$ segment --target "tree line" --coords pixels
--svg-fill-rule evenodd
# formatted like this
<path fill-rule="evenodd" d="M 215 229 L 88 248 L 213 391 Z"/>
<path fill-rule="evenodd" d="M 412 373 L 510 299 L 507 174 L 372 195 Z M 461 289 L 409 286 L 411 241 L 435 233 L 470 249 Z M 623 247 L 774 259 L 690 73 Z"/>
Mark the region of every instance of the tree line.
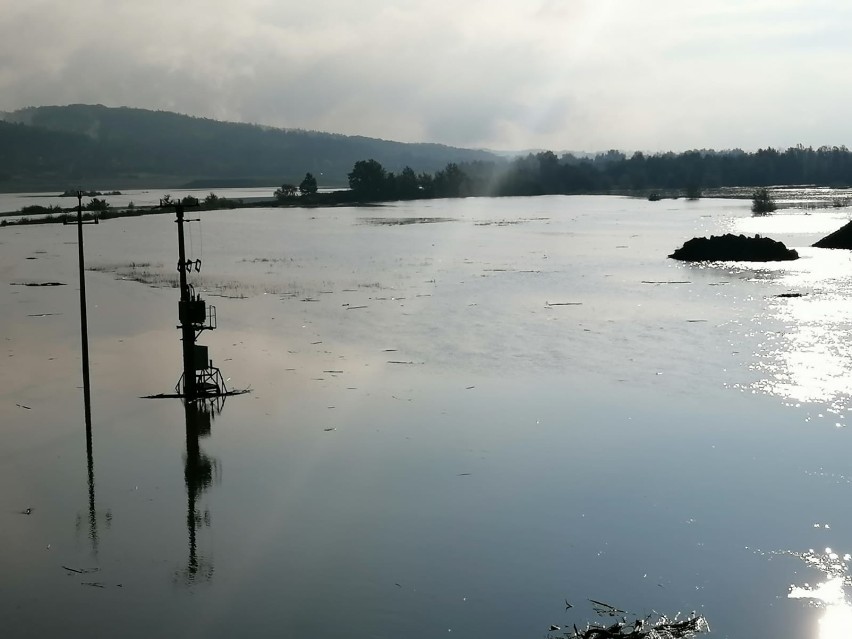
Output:
<path fill-rule="evenodd" d="M 451 162 L 435 173 L 417 172 L 407 165 L 399 172 L 388 171 L 375 159 L 357 161 L 348 176 L 349 192 L 328 197 L 336 201 L 382 201 L 450 197 L 485 196 L 526 196 L 556 194 L 637 193 L 649 192 L 652 199 L 659 190 L 681 193 L 692 198 L 699 197 L 704 189 L 800 184 L 839 187 L 852 185 L 852 153 L 845 147 L 804 147 L 800 145 L 781 151 L 771 148 L 750 153 L 739 150 L 720 152 L 709 150 L 652 154 L 637 152 L 630 156 L 614 150 L 592 156 L 557 155 L 549 150 L 505 161 Z M 317 191 L 316 178 L 310 172 L 300 185 L 285 184 L 274 193 L 279 201 L 308 196 L 315 198 Z"/>

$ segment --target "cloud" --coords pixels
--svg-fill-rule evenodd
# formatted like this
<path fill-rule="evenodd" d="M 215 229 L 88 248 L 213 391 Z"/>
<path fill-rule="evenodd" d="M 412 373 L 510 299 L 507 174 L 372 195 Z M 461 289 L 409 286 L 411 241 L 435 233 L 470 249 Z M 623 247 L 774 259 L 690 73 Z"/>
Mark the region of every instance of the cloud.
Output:
<path fill-rule="evenodd" d="M 828 0 L 721 0 L 710 4 L 671 0 L 468 0 L 464 3 L 436 0 L 282 2 L 270 0 L 75 0 L 7 0 L 0 29 L 0 110 L 32 105 L 80 102 L 168 109 L 200 116 L 405 140 L 498 148 L 606 149 L 617 148 L 654 150 L 714 147 L 849 143 L 852 130 L 842 111 L 850 91 L 840 80 L 852 59 L 852 47 L 845 36 L 852 23 L 852 9 Z"/>

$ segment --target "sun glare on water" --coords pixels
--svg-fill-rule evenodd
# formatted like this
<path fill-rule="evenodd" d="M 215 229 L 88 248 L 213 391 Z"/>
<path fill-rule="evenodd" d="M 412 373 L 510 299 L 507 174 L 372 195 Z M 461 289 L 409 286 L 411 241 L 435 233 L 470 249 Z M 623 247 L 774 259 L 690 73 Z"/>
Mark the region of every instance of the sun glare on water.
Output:
<path fill-rule="evenodd" d="M 807 564 L 817 568 L 828 576 L 828 579 L 815 585 L 791 586 L 788 598 L 809 600 L 823 611 L 818 623 L 817 639 L 845 639 L 852 636 L 852 608 L 846 594 L 846 587 L 849 586 L 848 562 L 852 557 L 848 554 L 840 556 L 827 547 L 824 553 L 816 553 L 812 551 L 799 555 Z"/>

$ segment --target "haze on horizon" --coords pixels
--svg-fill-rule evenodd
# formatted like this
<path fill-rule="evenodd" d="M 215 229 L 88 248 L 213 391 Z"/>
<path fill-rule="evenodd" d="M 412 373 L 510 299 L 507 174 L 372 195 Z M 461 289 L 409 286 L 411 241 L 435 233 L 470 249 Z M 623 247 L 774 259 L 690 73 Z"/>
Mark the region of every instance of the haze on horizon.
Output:
<path fill-rule="evenodd" d="M 852 145 L 852 122 L 847 113 L 852 87 L 846 80 L 852 57 L 852 5 L 840 0 L 717 0 L 709 4 L 669 0 L 360 0 L 317 0 L 311 4 L 270 0 L 75 0 L 6 0 L 0 10 L 0 111 L 51 104 L 89 103 L 168 110 L 210 118 L 399 140 L 507 150 L 534 148 L 569 150 L 639 149 L 649 151 L 833 145 Z"/>

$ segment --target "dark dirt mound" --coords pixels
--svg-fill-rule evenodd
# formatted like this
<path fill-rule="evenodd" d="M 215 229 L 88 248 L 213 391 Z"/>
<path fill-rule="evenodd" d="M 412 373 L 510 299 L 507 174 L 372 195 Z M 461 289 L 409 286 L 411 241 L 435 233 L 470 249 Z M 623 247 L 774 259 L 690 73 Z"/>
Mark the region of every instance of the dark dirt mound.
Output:
<path fill-rule="evenodd" d="M 721 236 L 712 236 L 708 238 L 694 238 L 688 241 L 668 257 L 686 261 L 782 261 L 798 259 L 799 255 L 795 250 L 787 248 L 782 242 L 759 236 L 749 237 L 742 235 L 725 234 Z"/>
<path fill-rule="evenodd" d="M 852 249 L 852 221 L 812 245 L 813 247 L 839 249 Z"/>

